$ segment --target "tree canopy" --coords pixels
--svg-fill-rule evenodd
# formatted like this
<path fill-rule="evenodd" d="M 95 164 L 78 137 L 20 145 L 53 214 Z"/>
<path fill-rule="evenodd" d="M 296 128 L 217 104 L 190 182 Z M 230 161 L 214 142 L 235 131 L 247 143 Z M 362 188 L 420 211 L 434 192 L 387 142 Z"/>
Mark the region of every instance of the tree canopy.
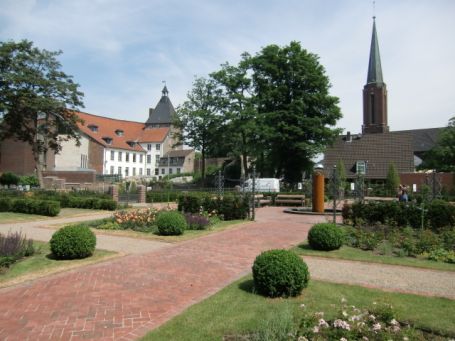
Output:
<path fill-rule="evenodd" d="M 78 84 L 74 83 L 71 76 L 66 75 L 61 69 L 61 65 L 56 58 L 62 51 L 52 52 L 34 47 L 32 42 L 24 40 L 19 42 L 0 42 L 0 139 L 13 138 L 31 145 L 36 165 L 37 174 L 41 185 L 43 180 L 41 174 L 43 163 L 40 156 L 51 150 L 58 152 L 61 148 L 61 142 L 74 138 L 78 144 L 79 138 L 77 124 L 80 120 L 73 111 L 83 106 L 82 98 L 83 94 L 78 89 Z"/>
<path fill-rule="evenodd" d="M 424 159 L 423 163 L 418 167 L 421 169 L 435 169 L 436 171 L 447 172 L 451 172 L 455 171 L 455 116 L 450 119 L 447 127 L 443 129 L 439 136 L 438 140 L 435 146 L 429 151 L 424 155 Z"/>
<path fill-rule="evenodd" d="M 220 70 L 211 73 L 209 80 L 204 81 L 211 86 L 210 96 L 200 99 L 197 105 L 192 105 L 195 95 L 200 93 L 201 83 L 195 82 L 192 90 L 188 95 L 188 101 L 178 110 L 180 125 L 184 132 L 185 142 L 191 146 L 201 149 L 203 143 L 196 143 L 196 135 L 205 137 L 204 150 L 213 156 L 227 156 L 211 154 L 214 152 L 228 149 L 228 155 L 241 158 L 242 174 L 248 175 L 249 159 L 255 164 L 261 176 L 270 176 L 282 178 L 291 183 L 295 183 L 301 180 L 303 171 L 312 169 L 312 159 L 339 134 L 340 130 L 333 127 L 341 116 L 337 98 L 329 94 L 330 83 L 323 66 L 319 64 L 318 57 L 302 48 L 299 42 L 292 42 L 287 46 L 281 47 L 274 45 L 267 46 L 254 56 L 244 53 L 238 65 L 222 64 Z M 201 121 L 202 113 L 206 120 L 210 117 L 211 124 L 194 124 Z M 208 143 L 207 136 L 214 136 L 212 140 Z M 213 148 L 212 144 L 225 147 Z"/>

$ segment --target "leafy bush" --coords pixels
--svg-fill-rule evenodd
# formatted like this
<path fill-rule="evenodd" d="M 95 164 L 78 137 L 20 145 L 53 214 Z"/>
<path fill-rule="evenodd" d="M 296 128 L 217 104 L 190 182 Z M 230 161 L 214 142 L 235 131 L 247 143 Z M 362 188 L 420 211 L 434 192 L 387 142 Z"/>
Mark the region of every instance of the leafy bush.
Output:
<path fill-rule="evenodd" d="M 441 241 L 438 235 L 430 230 L 425 230 L 417 232 L 416 240 L 416 253 L 419 254 L 426 252 L 430 252 L 441 247 Z"/>
<path fill-rule="evenodd" d="M 313 226 L 310 230 L 308 234 L 308 241 L 310 245 L 313 249 L 319 250 L 323 250 L 327 251 L 339 249 L 343 245 L 344 236 L 343 231 L 334 224 L 326 223 L 321 223 Z"/>
<path fill-rule="evenodd" d="M 37 177 L 35 176 L 21 176 L 19 180 L 19 184 L 22 185 L 27 185 L 35 187 L 39 186 L 39 182 Z"/>
<path fill-rule="evenodd" d="M 159 213 L 156 220 L 156 224 L 160 235 L 182 235 L 187 226 L 184 216 L 180 213 L 176 211 L 166 211 Z"/>
<path fill-rule="evenodd" d="M 455 251 L 455 230 L 453 227 L 452 229 L 446 230 L 441 233 L 441 238 L 445 249 L 451 251 Z"/>
<path fill-rule="evenodd" d="M 54 256 L 58 259 L 76 259 L 89 257 L 93 254 L 96 244 L 96 237 L 92 231 L 88 227 L 74 226 L 66 226 L 54 233 L 50 241 L 50 248 Z"/>
<path fill-rule="evenodd" d="M 16 175 L 10 172 L 4 172 L 0 177 L 0 184 L 5 185 L 18 185 L 20 178 Z"/>
<path fill-rule="evenodd" d="M 146 194 L 146 202 L 151 203 L 155 203 L 166 202 L 171 201 L 169 202 L 174 202 L 178 199 L 179 195 L 179 192 L 173 191 L 148 191 Z"/>
<path fill-rule="evenodd" d="M 441 262 L 445 262 L 454 264 L 455 262 L 455 253 L 454 251 L 450 251 L 443 249 L 434 249 L 436 250 L 432 250 L 429 254 L 427 254 L 428 259 L 431 260 Z"/>
<path fill-rule="evenodd" d="M 0 198 L 0 211 L 16 212 L 20 213 L 31 214 L 43 215 L 48 216 L 57 216 L 60 211 L 60 206 L 59 202 L 46 200 L 25 199 L 21 198 Z"/>
<path fill-rule="evenodd" d="M 270 250 L 262 253 L 256 257 L 252 269 L 255 288 L 262 294 L 271 297 L 275 297 L 282 296 L 286 297 L 299 295 L 304 288 L 307 287 L 310 276 L 307 265 L 299 256 L 292 252 L 287 250 Z"/>
<path fill-rule="evenodd" d="M 209 218 L 203 215 L 197 214 L 186 213 L 184 216 L 189 230 L 203 230 L 208 228 L 210 224 L 210 222 Z"/>
<path fill-rule="evenodd" d="M 435 200 L 430 203 L 428 209 L 427 216 L 429 220 L 431 228 L 434 230 L 440 230 L 445 227 L 451 227 L 455 226 L 455 206 L 452 205 L 442 200 Z"/>

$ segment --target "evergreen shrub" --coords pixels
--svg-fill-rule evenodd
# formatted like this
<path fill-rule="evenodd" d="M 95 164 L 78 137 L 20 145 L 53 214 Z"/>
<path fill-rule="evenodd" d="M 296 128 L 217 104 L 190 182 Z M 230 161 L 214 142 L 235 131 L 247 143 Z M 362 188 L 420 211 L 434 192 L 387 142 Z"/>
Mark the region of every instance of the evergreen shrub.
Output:
<path fill-rule="evenodd" d="M 321 223 L 313 226 L 310 230 L 308 236 L 308 241 L 310 245 L 313 249 L 320 250 L 328 251 L 338 249 L 343 245 L 344 235 L 343 231 L 334 224 L 326 223 Z"/>
<path fill-rule="evenodd" d="M 42 200 L 15 198 L 8 197 L 6 198 L 0 198 L 0 211 L 7 212 L 13 212 L 29 214 L 33 214 L 49 216 L 57 216 L 60 211 L 60 205 L 58 201 Z"/>
<path fill-rule="evenodd" d="M 159 213 L 156 219 L 156 224 L 160 235 L 182 235 L 187 226 L 184 216 L 180 212 L 174 211 L 167 211 Z"/>
<path fill-rule="evenodd" d="M 307 287 L 310 277 L 307 265 L 299 256 L 292 252 L 287 250 L 270 250 L 262 253 L 256 257 L 252 268 L 254 284 L 259 293 L 269 297 L 282 297 L 296 296 L 300 294 L 303 288 Z"/>
<path fill-rule="evenodd" d="M 50 241 L 50 247 L 53 254 L 57 259 L 77 259 L 89 257 L 93 254 L 96 244 L 96 236 L 88 227 L 75 225 L 73 226 L 66 226 L 54 233 Z"/>

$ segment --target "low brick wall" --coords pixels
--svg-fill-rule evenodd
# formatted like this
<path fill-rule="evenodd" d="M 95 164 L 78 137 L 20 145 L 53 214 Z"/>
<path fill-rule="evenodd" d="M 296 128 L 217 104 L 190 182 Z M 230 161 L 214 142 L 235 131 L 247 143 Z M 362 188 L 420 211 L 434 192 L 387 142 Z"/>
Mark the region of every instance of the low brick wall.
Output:
<path fill-rule="evenodd" d="M 96 179 L 96 172 L 93 170 L 82 170 L 80 171 L 47 171 L 43 172 L 43 177 L 53 176 L 62 179 L 64 179 L 66 183 L 77 183 L 81 184 L 90 183 L 94 183 Z"/>

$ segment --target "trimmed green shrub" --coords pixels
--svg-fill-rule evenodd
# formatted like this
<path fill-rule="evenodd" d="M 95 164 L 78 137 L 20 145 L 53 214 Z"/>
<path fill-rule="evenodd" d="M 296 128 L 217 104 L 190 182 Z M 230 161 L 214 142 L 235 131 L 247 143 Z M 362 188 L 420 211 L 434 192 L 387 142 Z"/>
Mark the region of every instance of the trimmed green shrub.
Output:
<path fill-rule="evenodd" d="M 326 223 L 321 223 L 313 226 L 310 230 L 308 234 L 308 241 L 310 245 L 313 249 L 319 250 L 323 250 L 328 251 L 338 249 L 342 246 L 344 238 L 343 231 L 334 224 Z"/>
<path fill-rule="evenodd" d="M 156 224 L 160 235 L 182 235 L 187 226 L 184 216 L 180 212 L 174 211 L 163 212 L 159 213 L 156 220 Z"/>
<path fill-rule="evenodd" d="M 178 199 L 179 195 L 179 192 L 173 191 L 148 191 L 146 194 L 146 202 L 151 203 L 168 202 L 166 201 L 174 202 Z"/>
<path fill-rule="evenodd" d="M 58 259 L 77 259 L 89 257 L 93 254 L 96 244 L 96 236 L 88 227 L 78 226 L 66 226 L 54 233 L 50 241 L 50 248 L 54 256 Z"/>
<path fill-rule="evenodd" d="M 18 185 L 20 178 L 16 175 L 10 172 L 4 172 L 0 177 L 0 184 L 5 185 Z"/>
<path fill-rule="evenodd" d="M 12 205 L 12 199 L 10 198 L 0 198 L 0 212 L 6 212 L 11 211 Z"/>
<path fill-rule="evenodd" d="M 434 230 L 439 230 L 445 227 L 451 227 L 455 226 L 455 206 L 452 205 L 442 200 L 433 200 L 430 204 L 428 208 L 427 216 L 430 223 L 431 228 Z"/>
<path fill-rule="evenodd" d="M 15 212 L 29 214 L 33 214 L 49 216 L 57 216 L 60 211 L 60 206 L 59 202 L 55 201 L 43 200 L 27 199 L 19 198 L 0 198 L 0 211 L 9 212 Z"/>
<path fill-rule="evenodd" d="M 299 295 L 304 288 L 307 287 L 310 277 L 307 265 L 299 256 L 292 252 L 287 250 L 270 250 L 262 253 L 256 257 L 252 268 L 254 284 L 259 293 L 271 297 L 277 297 L 282 296 L 286 297 Z"/>

